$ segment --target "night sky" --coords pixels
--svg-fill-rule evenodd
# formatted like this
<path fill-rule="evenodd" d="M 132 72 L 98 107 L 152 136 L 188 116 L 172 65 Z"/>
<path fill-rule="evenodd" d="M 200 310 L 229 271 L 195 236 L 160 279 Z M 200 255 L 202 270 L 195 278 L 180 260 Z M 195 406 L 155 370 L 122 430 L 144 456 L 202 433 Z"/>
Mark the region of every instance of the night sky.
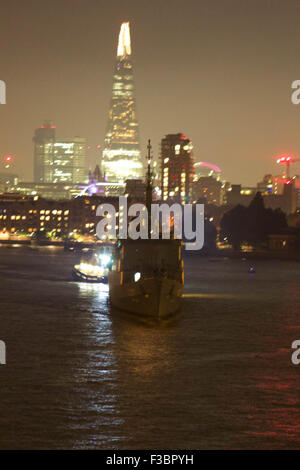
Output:
<path fill-rule="evenodd" d="M 193 140 L 195 159 L 214 163 L 222 168 L 224 178 L 233 183 L 255 185 L 266 172 L 276 174 L 275 156 L 286 151 L 300 156 L 300 106 L 291 104 L 291 82 L 300 78 L 300 2 L 295 0 L 209 0 L 121 0 L 48 0 L 2 0 L 0 6 L 0 79 L 5 81 L 7 86 L 7 105 L 0 105 L 0 157 L 8 153 L 16 156 L 15 171 L 26 181 L 32 180 L 33 160 L 33 132 L 46 119 L 53 120 L 59 137 L 84 136 L 92 147 L 88 161 L 93 166 L 96 160 L 96 145 L 103 143 L 111 92 L 113 66 L 115 59 L 120 23 L 130 21 L 137 96 L 137 108 L 141 131 L 142 152 L 146 153 L 146 140 L 152 138 L 154 154 L 158 156 L 160 139 L 167 133 L 183 132 Z"/>

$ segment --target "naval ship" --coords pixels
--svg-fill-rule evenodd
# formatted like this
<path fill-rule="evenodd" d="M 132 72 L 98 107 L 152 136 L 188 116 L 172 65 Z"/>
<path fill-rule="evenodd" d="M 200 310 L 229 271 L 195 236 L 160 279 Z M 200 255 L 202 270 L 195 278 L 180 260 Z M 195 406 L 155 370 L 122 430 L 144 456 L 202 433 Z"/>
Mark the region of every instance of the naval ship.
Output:
<path fill-rule="evenodd" d="M 172 238 L 168 239 L 151 239 L 150 224 L 148 239 L 130 240 L 132 239 L 119 240 L 114 263 L 108 274 L 108 279 L 110 294 L 110 301 L 113 307 L 136 314 L 143 319 L 159 320 L 170 316 L 176 312 L 180 307 L 184 281 L 183 262 L 181 252 L 181 240 Z M 149 140 L 148 149 L 148 163 L 146 197 L 146 206 L 148 210 L 148 215 L 150 219 L 152 198 L 151 151 L 151 145 Z"/>

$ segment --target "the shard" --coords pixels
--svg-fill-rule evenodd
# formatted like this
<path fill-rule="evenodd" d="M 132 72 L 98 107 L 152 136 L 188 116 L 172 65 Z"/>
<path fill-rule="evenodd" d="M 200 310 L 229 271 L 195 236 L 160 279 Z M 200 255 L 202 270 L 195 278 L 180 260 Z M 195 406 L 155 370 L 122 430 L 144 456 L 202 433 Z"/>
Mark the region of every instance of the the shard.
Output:
<path fill-rule="evenodd" d="M 136 107 L 135 88 L 133 74 L 133 67 L 131 57 L 131 44 L 129 22 L 121 24 L 118 44 L 116 61 L 114 69 L 112 95 L 102 157 L 102 173 L 107 181 L 119 182 L 123 182 L 127 179 L 138 179 L 143 177 L 143 165 L 141 156 L 139 136 L 139 126 L 136 115 Z"/>

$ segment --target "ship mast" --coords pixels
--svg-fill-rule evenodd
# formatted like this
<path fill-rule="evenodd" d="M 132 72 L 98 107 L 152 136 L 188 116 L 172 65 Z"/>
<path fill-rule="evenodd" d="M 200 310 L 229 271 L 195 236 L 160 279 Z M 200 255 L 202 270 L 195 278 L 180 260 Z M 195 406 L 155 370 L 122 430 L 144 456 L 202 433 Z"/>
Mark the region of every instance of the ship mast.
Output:
<path fill-rule="evenodd" d="M 151 216 L 152 194 L 152 184 L 151 163 L 151 152 L 152 148 L 150 139 L 149 138 L 147 149 L 148 149 L 147 162 L 147 166 L 146 187 L 146 206 L 148 214 L 148 235 L 150 239 L 151 237 Z"/>
<path fill-rule="evenodd" d="M 151 163 L 151 152 L 152 148 L 150 139 L 149 138 L 147 149 L 148 149 L 147 162 L 147 168 L 146 189 L 146 205 L 149 216 L 151 214 L 152 194 L 152 184 Z"/>

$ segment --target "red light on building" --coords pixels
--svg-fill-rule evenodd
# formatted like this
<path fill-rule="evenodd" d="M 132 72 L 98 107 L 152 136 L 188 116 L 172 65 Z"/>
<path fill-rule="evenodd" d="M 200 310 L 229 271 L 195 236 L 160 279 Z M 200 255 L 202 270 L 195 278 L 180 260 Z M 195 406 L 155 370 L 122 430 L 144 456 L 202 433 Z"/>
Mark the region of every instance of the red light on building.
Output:
<path fill-rule="evenodd" d="M 12 156 L 8 155 L 7 154 L 4 158 L 6 162 L 11 162 L 12 160 Z"/>
<path fill-rule="evenodd" d="M 293 157 L 289 155 L 281 155 L 283 156 L 279 156 L 281 157 L 277 159 L 277 163 L 279 164 L 281 163 L 285 163 L 292 162 L 293 161 Z"/>

